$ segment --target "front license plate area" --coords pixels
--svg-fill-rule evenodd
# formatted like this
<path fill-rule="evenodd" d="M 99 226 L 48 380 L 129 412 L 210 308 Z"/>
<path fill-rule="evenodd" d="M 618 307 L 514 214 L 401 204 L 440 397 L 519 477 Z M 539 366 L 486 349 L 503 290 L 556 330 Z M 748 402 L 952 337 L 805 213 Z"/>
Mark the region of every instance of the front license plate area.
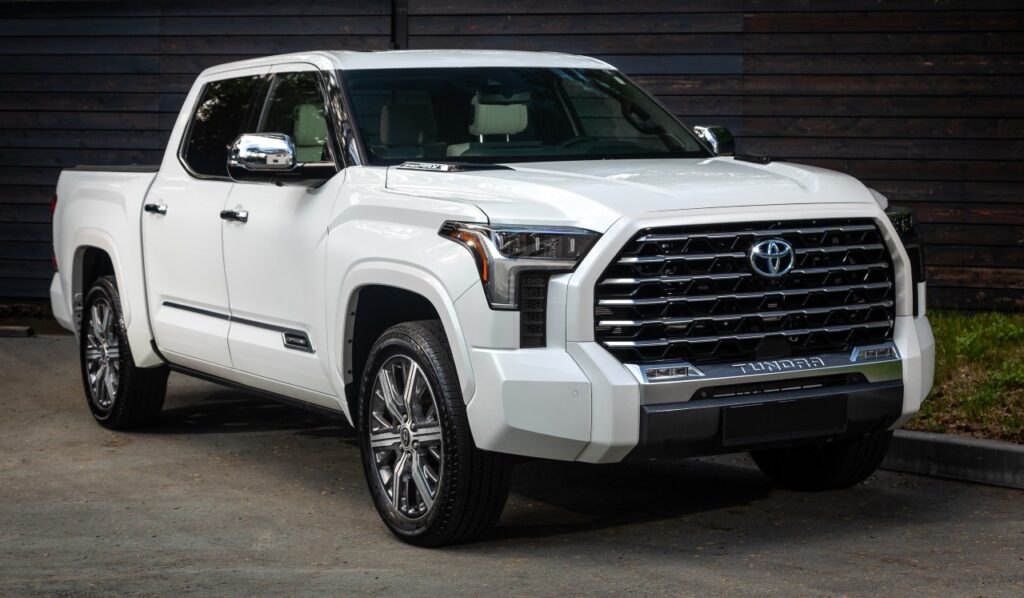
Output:
<path fill-rule="evenodd" d="M 847 397 L 843 395 L 756 403 L 726 407 L 722 414 L 722 446 L 751 445 L 755 444 L 832 435 L 845 432 L 847 424 Z"/>

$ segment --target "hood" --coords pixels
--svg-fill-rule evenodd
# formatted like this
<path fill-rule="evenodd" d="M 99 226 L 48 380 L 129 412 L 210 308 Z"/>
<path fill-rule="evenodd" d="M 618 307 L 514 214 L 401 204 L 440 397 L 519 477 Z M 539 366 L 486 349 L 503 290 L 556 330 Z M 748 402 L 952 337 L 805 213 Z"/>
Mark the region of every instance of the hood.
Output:
<path fill-rule="evenodd" d="M 850 176 L 814 167 L 783 162 L 762 165 L 725 158 L 702 159 L 630 160 L 583 161 L 509 164 L 507 169 L 436 172 L 389 167 L 386 186 L 393 191 L 469 202 L 481 209 L 493 223 L 577 226 L 604 233 L 619 218 L 655 212 L 721 207 L 762 207 L 776 205 L 848 203 L 876 203 L 866 186 Z"/>

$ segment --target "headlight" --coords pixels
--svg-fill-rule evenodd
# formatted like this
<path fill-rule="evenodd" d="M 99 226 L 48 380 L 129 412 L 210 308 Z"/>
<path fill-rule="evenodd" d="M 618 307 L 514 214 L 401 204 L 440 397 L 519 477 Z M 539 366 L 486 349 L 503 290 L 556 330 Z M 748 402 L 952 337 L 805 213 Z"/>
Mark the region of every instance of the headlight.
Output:
<path fill-rule="evenodd" d="M 551 273 L 572 271 L 599 238 L 599 234 L 585 229 L 519 226 L 484 225 L 449 221 L 443 224 L 438 234 L 459 243 L 468 249 L 476 261 L 479 273 L 491 308 L 515 310 L 518 306 L 518 280 L 520 273 L 527 271 L 543 271 Z"/>

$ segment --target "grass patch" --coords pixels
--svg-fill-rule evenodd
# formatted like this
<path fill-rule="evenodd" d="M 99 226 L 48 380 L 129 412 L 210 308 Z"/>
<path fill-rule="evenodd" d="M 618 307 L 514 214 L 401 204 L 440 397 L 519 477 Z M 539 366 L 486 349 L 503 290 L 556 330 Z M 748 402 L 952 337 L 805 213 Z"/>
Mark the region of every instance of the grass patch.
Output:
<path fill-rule="evenodd" d="M 1024 314 L 940 312 L 928 313 L 936 341 L 936 375 L 933 390 L 922 406 L 921 413 L 904 427 L 910 429 L 957 434 L 1015 442 L 1024 444 Z"/>

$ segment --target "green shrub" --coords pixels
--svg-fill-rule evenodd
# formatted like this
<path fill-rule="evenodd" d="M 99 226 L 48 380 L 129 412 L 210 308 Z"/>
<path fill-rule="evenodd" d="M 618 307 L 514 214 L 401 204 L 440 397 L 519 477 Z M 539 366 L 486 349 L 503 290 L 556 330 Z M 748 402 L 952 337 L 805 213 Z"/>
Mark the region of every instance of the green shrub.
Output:
<path fill-rule="evenodd" d="M 936 376 L 933 390 L 922 406 L 921 413 L 905 427 L 911 429 L 960 434 L 1024 443 L 1024 315 L 988 312 L 972 313 L 941 311 L 929 313 L 936 341 Z"/>

